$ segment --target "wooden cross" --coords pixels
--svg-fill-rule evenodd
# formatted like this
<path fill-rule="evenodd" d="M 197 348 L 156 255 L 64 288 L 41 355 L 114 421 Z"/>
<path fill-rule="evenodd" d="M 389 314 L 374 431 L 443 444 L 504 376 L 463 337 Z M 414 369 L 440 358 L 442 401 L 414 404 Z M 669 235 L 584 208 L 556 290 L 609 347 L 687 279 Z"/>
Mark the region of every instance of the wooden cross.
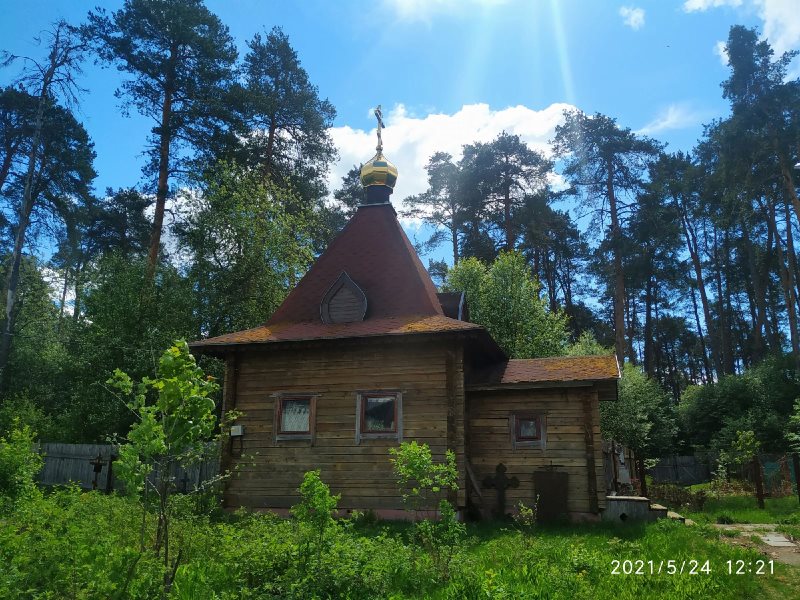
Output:
<path fill-rule="evenodd" d="M 89 461 L 89 462 L 93 467 L 94 476 L 92 484 L 92 489 L 96 491 L 98 484 L 98 478 L 101 471 L 103 467 L 107 462 L 103 460 L 101 452 L 100 454 L 99 452 L 97 457 Z"/>
<path fill-rule="evenodd" d="M 382 112 L 381 105 L 378 105 L 376 109 L 374 110 L 374 114 L 377 120 L 377 132 L 378 144 L 376 149 L 379 154 L 381 153 L 383 148 L 381 131 L 385 126 L 382 119 Z"/>
<path fill-rule="evenodd" d="M 181 480 L 182 486 L 182 491 L 185 495 L 188 491 L 188 486 L 189 480 L 188 473 L 184 471 L 184 475 Z"/>
<path fill-rule="evenodd" d="M 496 472 L 494 477 L 488 476 L 485 478 L 483 483 L 485 488 L 495 488 L 497 491 L 497 504 L 495 510 L 495 516 L 498 518 L 505 518 L 506 514 L 506 489 L 511 488 L 515 488 L 519 486 L 519 481 L 517 477 L 513 476 L 509 478 L 505 475 L 507 468 L 502 462 L 496 466 Z"/>

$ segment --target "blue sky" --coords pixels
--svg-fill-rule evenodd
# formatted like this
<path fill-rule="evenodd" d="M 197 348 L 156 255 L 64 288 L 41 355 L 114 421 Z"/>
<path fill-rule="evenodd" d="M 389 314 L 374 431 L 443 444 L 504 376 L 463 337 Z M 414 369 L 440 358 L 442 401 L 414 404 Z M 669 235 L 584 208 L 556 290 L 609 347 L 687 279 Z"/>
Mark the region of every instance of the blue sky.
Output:
<path fill-rule="evenodd" d="M 374 149 L 374 122 L 370 109 L 380 102 L 386 115 L 385 152 L 401 171 L 393 202 L 398 205 L 403 197 L 425 189 L 424 165 L 432 152 L 441 149 L 457 154 L 463 143 L 492 139 L 503 129 L 519 134 L 532 145 L 545 149 L 564 107 L 574 106 L 587 112 L 602 112 L 618 119 L 620 124 L 669 143 L 669 149 L 690 149 L 702 132 L 702 124 L 727 113 L 719 85 L 728 73 L 718 48 L 732 24 L 756 25 L 778 50 L 800 49 L 800 0 L 641 0 L 629 3 L 606 0 L 412 0 L 332 1 L 207 0 L 208 7 L 228 25 L 242 53 L 253 34 L 278 25 L 284 28 L 321 95 L 332 101 L 338 112 L 332 134 L 342 157 L 329 176 L 334 185 L 352 164 L 369 158 Z M 139 116 L 123 117 L 113 93 L 121 80 L 117 72 L 87 63 L 81 84 L 89 91 L 83 96 L 78 113 L 93 139 L 97 150 L 97 189 L 141 184 L 142 153 L 151 124 Z M 17 54 L 42 55 L 31 40 L 59 16 L 79 23 L 98 0 L 0 0 L 0 48 Z M 0 70 L 0 84 L 12 81 L 14 69 Z M 101 2 L 109 10 L 117 9 L 122 1 Z"/>

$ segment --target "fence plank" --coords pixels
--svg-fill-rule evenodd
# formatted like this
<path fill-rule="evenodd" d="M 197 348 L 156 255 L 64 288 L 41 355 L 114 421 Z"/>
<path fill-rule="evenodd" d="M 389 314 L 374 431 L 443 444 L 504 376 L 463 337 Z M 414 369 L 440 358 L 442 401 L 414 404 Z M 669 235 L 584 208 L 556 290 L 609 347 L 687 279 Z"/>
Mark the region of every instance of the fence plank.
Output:
<path fill-rule="evenodd" d="M 97 475 L 97 489 L 108 491 L 121 488 L 122 484 L 113 477 L 113 464 L 108 464 L 111 457 L 116 458 L 117 450 L 115 446 L 108 444 L 85 444 L 41 443 L 38 449 L 44 459 L 44 465 L 38 476 L 38 484 L 46 486 L 64 485 L 74 483 L 84 489 L 92 489 L 95 478 L 94 466 L 90 463 L 99 456 L 104 463 Z M 174 464 L 170 472 L 177 490 L 181 492 L 191 491 L 204 482 L 216 477 L 219 473 L 219 461 L 215 448 L 209 447 L 209 454 L 203 461 L 186 469 Z"/>

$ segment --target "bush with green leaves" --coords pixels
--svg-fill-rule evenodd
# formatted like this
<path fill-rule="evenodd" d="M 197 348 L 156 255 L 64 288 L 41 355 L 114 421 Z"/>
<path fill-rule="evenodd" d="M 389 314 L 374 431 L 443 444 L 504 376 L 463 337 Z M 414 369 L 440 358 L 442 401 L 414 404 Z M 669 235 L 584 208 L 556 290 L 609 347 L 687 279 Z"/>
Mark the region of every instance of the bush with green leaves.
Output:
<path fill-rule="evenodd" d="M 329 486 L 320 479 L 320 470 L 313 470 L 305 473 L 299 489 L 301 497 L 301 502 L 291 508 L 291 512 L 301 527 L 301 534 L 305 540 L 303 562 L 305 567 L 310 555 L 314 554 L 316 561 L 316 567 L 319 571 L 326 542 L 326 532 L 337 526 L 334 517 L 341 495 L 331 495 Z"/>
<path fill-rule="evenodd" d="M 430 447 L 425 443 L 419 444 L 415 441 L 401 443 L 399 447 L 392 448 L 388 451 L 392 455 L 391 462 L 404 504 L 418 516 L 420 510 L 432 508 L 432 503 L 448 490 L 454 491 L 458 489 L 458 476 L 455 455 L 450 449 L 445 452 L 445 461 L 441 463 L 434 462 Z"/>
<path fill-rule="evenodd" d="M 458 516 L 451 503 L 445 498 L 440 499 L 438 507 L 438 520 L 426 519 L 417 521 L 421 510 L 430 509 L 430 502 L 447 492 L 454 492 L 458 490 L 458 475 L 454 453 L 450 450 L 446 451 L 444 463 L 435 463 L 429 446 L 412 441 L 402 443 L 399 447 L 390 449 L 391 459 L 404 504 L 414 512 L 415 523 L 414 538 L 427 552 L 433 561 L 433 565 L 442 580 L 449 580 L 451 563 L 466 535 L 466 530 L 463 524 L 458 521 Z"/>
<path fill-rule="evenodd" d="M 175 464 L 185 469 L 201 460 L 222 434 L 213 435 L 217 424 L 215 403 L 213 397 L 219 388 L 213 377 L 205 375 L 197 365 L 185 341 L 179 339 L 161 355 L 156 378 L 145 377 L 136 385 L 126 373 L 118 369 L 107 383 L 127 397 L 126 405 L 136 418 L 128 434 L 126 442 L 119 446 L 116 474 L 124 482 L 126 493 L 140 497 L 142 504 L 144 521 L 150 494 L 154 495 L 158 523 L 153 549 L 157 556 L 163 556 L 164 570 L 164 594 L 168 593 L 181 560 L 180 552 L 172 558 L 170 551 L 170 533 L 171 495 L 174 485 L 172 473 Z M 146 545 L 142 534 L 141 547 Z"/>
<path fill-rule="evenodd" d="M 515 252 L 501 252 L 492 264 L 488 265 L 473 257 L 463 259 L 447 272 L 444 290 L 464 292 L 469 309 L 471 320 L 485 327 L 511 358 L 527 358 L 557 356 L 564 353 L 569 336 L 566 315 L 560 311 L 550 311 L 546 300 L 540 297 L 540 284 L 533 275 L 523 256 Z"/>
<path fill-rule="evenodd" d="M 35 478 L 43 465 L 43 460 L 34 447 L 35 436 L 28 425 L 12 428 L 6 435 L 0 436 L 0 515 L 14 509 L 20 501 L 38 494 Z"/>

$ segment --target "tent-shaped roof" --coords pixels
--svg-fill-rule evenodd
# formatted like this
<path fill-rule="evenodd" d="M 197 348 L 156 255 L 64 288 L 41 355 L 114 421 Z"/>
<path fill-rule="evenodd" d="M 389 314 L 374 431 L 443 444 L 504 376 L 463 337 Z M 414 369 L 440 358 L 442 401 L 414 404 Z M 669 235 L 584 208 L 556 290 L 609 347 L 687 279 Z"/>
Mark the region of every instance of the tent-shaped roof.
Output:
<path fill-rule="evenodd" d="M 471 331 L 485 331 L 481 326 L 445 316 L 433 282 L 399 223 L 391 203 L 362 205 L 339 235 L 313 265 L 269 320 L 263 326 L 192 343 L 195 348 L 290 341 L 390 335 Z M 324 323 L 321 317 L 321 303 L 327 292 L 345 272 L 362 291 L 368 300 L 364 321 L 345 323 Z"/>

